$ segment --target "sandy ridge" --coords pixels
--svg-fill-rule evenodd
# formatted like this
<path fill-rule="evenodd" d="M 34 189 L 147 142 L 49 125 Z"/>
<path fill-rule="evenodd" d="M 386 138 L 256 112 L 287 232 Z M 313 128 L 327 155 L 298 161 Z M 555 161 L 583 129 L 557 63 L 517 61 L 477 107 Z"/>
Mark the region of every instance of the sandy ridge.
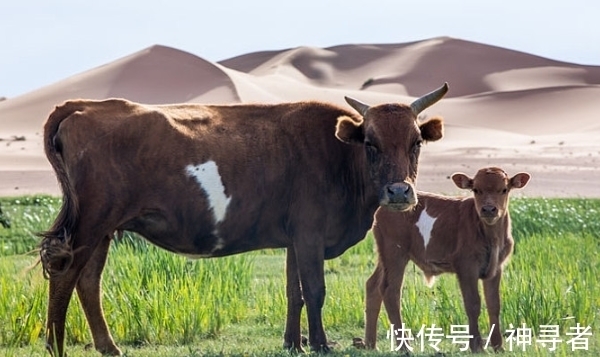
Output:
<path fill-rule="evenodd" d="M 353 44 L 322 48 L 303 47 L 245 54 L 216 63 L 177 49 L 156 45 L 17 97 L 0 101 L 0 195 L 43 193 L 59 194 L 58 188 L 43 154 L 41 128 L 49 112 L 64 100 L 82 97 L 96 99 L 122 97 L 145 103 L 197 102 L 204 103 L 278 102 L 319 99 L 344 105 L 343 96 L 350 95 L 371 104 L 397 101 L 406 102 L 448 81 L 451 89 L 446 98 L 423 113 L 423 117 L 441 114 L 446 119 L 446 136 L 442 141 L 428 145 L 423 149 L 419 188 L 435 192 L 455 193 L 453 186 L 446 178 L 456 170 L 472 174 L 480 167 L 491 165 L 504 167 L 510 174 L 528 170 L 534 178 L 521 193 L 527 196 L 567 197 L 600 197 L 600 167 L 600 67 L 561 62 L 493 46 L 444 37 L 421 41 L 398 44 Z"/>

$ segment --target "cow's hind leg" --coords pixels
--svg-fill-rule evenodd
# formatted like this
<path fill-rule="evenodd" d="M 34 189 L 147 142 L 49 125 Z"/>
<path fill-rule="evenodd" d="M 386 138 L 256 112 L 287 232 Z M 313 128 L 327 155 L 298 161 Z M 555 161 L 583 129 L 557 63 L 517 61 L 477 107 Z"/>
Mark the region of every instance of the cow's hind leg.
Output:
<path fill-rule="evenodd" d="M 101 277 L 105 264 L 111 240 L 110 236 L 106 236 L 95 250 L 87 264 L 86 264 L 76 285 L 77 293 L 91 330 L 96 350 L 105 355 L 120 356 L 121 352 L 114 342 L 109 331 L 103 312 L 101 302 Z"/>
<path fill-rule="evenodd" d="M 49 293 L 47 317 L 46 344 L 47 348 L 53 356 L 64 356 L 65 323 L 67 311 L 73 292 L 81 273 L 91 254 L 89 253 L 96 247 L 82 246 L 75 247 L 75 243 L 72 248 L 67 240 L 62 241 L 57 238 L 46 238 L 42 243 L 41 255 L 42 257 L 42 263 L 49 279 Z M 58 246 L 64 246 L 63 250 L 59 252 L 56 248 Z"/>
<path fill-rule="evenodd" d="M 49 275 L 49 299 L 47 315 L 46 347 L 52 355 L 59 357 L 63 356 L 64 348 L 64 343 L 65 321 L 68 307 L 79 273 L 79 269 L 70 268 L 61 275 Z"/>
<path fill-rule="evenodd" d="M 72 232 L 65 232 L 63 238 L 52 235 L 45 236 L 41 243 L 40 255 L 43 268 L 49 279 L 49 293 L 47 317 L 46 341 L 48 350 L 55 356 L 63 356 L 64 352 L 65 323 L 68 306 L 74 290 L 83 271 L 95 252 L 100 243 L 102 251 L 108 249 L 104 238 L 110 230 L 89 217 L 82 215 L 76 229 Z M 106 233 L 90 234 L 90 232 L 104 232 Z M 110 222 L 107 218 L 103 216 L 103 221 Z M 104 253 L 102 258 L 104 261 L 106 253 Z M 91 260 L 97 260 L 96 256 Z"/>
<path fill-rule="evenodd" d="M 304 305 L 301 290 L 295 251 L 293 247 L 289 247 L 287 250 L 286 261 L 286 285 L 287 307 L 287 311 L 286 326 L 284 336 L 284 348 L 288 350 L 293 350 L 299 352 L 305 352 L 301 344 L 301 326 L 300 322 L 302 309 Z"/>

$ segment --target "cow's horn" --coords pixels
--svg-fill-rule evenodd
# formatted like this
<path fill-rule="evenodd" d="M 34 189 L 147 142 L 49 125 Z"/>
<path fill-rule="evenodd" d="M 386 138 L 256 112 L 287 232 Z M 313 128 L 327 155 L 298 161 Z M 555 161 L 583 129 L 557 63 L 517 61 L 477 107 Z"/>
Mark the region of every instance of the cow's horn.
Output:
<path fill-rule="evenodd" d="M 352 98 L 345 96 L 345 99 L 348 104 L 364 117 L 366 113 L 370 106 L 364 103 Z"/>
<path fill-rule="evenodd" d="M 413 112 L 416 116 L 424 110 L 438 101 L 447 93 L 448 89 L 448 84 L 446 81 L 443 86 L 417 99 L 410 105 Z"/>

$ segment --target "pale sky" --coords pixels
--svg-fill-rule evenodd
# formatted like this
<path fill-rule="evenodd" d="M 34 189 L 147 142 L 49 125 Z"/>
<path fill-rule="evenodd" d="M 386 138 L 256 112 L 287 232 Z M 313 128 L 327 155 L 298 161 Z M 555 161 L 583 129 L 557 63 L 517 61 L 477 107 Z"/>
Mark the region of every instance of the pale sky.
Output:
<path fill-rule="evenodd" d="M 196 55 L 210 61 L 217 61 L 251 52 L 286 49 L 301 46 L 327 47 L 345 44 L 403 43 L 441 36 L 448 36 L 516 50 L 557 60 L 581 64 L 600 65 L 600 1 L 596 0 L 499 0 L 361 0 L 248 0 L 244 1 L 118 0 L 87 1 L 83 0 L 5 0 L 0 3 L 0 96 L 14 97 L 123 57 L 156 44 L 170 46 Z"/>

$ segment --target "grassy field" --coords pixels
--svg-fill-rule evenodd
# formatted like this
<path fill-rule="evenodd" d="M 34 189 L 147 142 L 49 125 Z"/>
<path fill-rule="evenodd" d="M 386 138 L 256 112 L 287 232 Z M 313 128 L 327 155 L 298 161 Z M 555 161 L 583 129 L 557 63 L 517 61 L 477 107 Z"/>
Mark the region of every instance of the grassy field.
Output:
<path fill-rule="evenodd" d="M 114 338 L 127 356 L 285 356 L 289 354 L 281 349 L 286 310 L 284 270 L 284 252 L 280 250 L 261 251 L 224 258 L 193 261 L 160 250 L 133 236 L 127 235 L 112 246 L 103 280 L 105 313 Z M 518 344 L 505 341 L 505 356 L 600 356 L 600 286 L 598 276 L 600 272 L 600 200 L 574 199 L 520 199 L 511 202 L 516 251 L 506 270 L 502 285 L 502 307 L 501 318 L 504 331 L 512 327 L 524 342 L 531 332 L 531 344 Z M 60 201 L 51 197 L 0 198 L 0 206 L 11 223 L 11 229 L 0 228 L 0 356 L 32 356 L 45 355 L 43 343 L 47 287 L 39 266 L 34 267 L 37 255 L 31 252 L 37 244 L 36 232 L 46 229 L 57 212 Z M 375 267 L 374 240 L 370 236 L 342 256 L 326 263 L 327 295 L 323 318 L 328 338 L 337 342 L 335 356 L 393 356 L 386 333 L 389 329 L 385 312 L 380 317 L 379 352 L 358 351 L 351 346 L 352 338 L 363 336 L 364 283 Z M 402 304 L 404 320 L 415 335 L 421 327 L 440 326 L 447 335 L 452 325 L 463 325 L 467 322 L 455 277 L 451 275 L 440 276 L 433 288 L 427 288 L 419 271 L 409 265 Z M 67 350 L 70 356 L 99 355 L 89 346 L 91 338 L 83 313 L 74 294 L 67 318 Z M 539 332 L 542 325 L 557 325 L 559 342 L 554 353 L 539 343 L 544 334 Z M 446 337 L 439 346 L 446 356 L 465 355 Z M 412 343 L 417 356 L 433 356 L 436 352 L 425 340 L 423 353 L 419 343 Z M 591 334 L 574 339 L 578 323 L 582 330 L 588 327 Z M 481 318 L 482 334 L 488 333 L 487 314 L 483 311 Z M 577 343 L 587 343 L 587 350 L 572 351 L 572 347 L 586 347 Z"/>

